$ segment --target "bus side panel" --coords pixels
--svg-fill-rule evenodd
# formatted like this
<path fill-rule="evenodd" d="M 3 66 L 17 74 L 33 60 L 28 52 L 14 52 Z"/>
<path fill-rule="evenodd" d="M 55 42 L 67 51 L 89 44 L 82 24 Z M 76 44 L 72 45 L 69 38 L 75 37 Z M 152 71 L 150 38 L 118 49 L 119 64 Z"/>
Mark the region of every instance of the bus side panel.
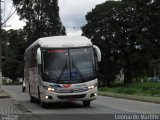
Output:
<path fill-rule="evenodd" d="M 26 91 L 30 92 L 29 91 L 29 86 L 30 82 L 29 75 L 29 69 L 25 68 L 24 69 L 24 78 L 26 86 Z"/>
<path fill-rule="evenodd" d="M 29 70 L 29 74 L 30 78 L 29 76 L 30 82 L 30 92 L 31 96 L 32 96 L 38 99 L 38 72 L 37 67 L 32 67 L 34 68 L 30 68 Z"/>

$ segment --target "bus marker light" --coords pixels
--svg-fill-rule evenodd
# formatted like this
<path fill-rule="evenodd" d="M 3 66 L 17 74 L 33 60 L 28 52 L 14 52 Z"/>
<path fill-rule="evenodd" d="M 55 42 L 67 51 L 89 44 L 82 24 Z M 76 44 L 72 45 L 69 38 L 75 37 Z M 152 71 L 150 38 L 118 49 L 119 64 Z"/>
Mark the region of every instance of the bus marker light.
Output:
<path fill-rule="evenodd" d="M 53 99 L 53 97 L 52 96 L 48 96 L 48 95 L 44 97 L 47 99 Z"/>
<path fill-rule="evenodd" d="M 90 97 L 94 97 L 97 96 L 97 93 L 92 93 L 90 96 Z"/>
<path fill-rule="evenodd" d="M 48 99 L 48 96 L 46 96 L 46 99 Z"/>

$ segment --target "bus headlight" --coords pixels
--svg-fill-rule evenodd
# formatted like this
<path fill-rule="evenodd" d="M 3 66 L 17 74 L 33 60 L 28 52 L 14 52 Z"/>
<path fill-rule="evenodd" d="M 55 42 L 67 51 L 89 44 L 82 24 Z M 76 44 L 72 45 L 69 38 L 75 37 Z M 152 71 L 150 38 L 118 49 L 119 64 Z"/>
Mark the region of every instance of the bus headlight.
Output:
<path fill-rule="evenodd" d="M 53 87 L 49 86 L 44 86 L 45 89 L 49 91 L 54 92 L 55 90 Z"/>
<path fill-rule="evenodd" d="M 53 93 L 54 89 L 55 88 L 48 87 L 48 91 L 52 91 Z"/>
<path fill-rule="evenodd" d="M 96 84 L 94 85 L 92 85 L 88 86 L 88 89 L 92 89 L 96 87 L 98 85 Z"/>

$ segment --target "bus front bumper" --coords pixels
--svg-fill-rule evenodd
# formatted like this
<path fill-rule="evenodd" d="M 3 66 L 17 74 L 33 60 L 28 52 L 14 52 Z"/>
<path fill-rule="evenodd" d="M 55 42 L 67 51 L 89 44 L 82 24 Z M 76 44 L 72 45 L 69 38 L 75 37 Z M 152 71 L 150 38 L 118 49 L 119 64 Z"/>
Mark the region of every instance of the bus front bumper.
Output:
<path fill-rule="evenodd" d="M 45 90 L 44 91 L 42 95 L 41 94 L 41 99 L 42 101 L 47 103 L 56 102 L 71 101 L 91 101 L 96 99 L 97 97 L 97 87 L 94 88 L 84 92 L 74 93 L 58 93 Z"/>

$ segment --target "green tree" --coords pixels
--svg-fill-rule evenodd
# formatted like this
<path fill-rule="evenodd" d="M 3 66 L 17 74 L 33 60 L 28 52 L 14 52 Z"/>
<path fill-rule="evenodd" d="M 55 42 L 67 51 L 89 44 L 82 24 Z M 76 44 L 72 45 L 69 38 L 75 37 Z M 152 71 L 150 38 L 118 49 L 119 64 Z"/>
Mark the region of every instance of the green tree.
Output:
<path fill-rule="evenodd" d="M 160 8 L 156 1 L 141 1 L 139 2 L 132 0 L 129 1 L 120 1 L 116 2 L 112 1 L 108 1 L 100 5 L 97 5 L 95 9 L 94 9 L 86 15 L 86 19 L 88 23 L 83 27 L 82 26 L 83 34 L 88 37 L 91 38 L 93 43 L 99 46 L 102 51 L 102 62 L 100 66 L 100 74 L 105 80 L 109 81 L 114 79 L 118 71 L 123 68 L 125 78 L 124 82 L 127 84 L 132 82 L 132 77 L 139 76 L 143 74 L 143 70 L 147 68 L 148 62 L 153 58 L 159 57 L 159 47 L 160 49 L 159 42 L 159 29 L 155 26 L 159 25 L 159 10 Z M 158 51 L 155 52 L 156 49 L 158 49 Z M 156 44 L 156 48 L 155 47 Z"/>
<path fill-rule="evenodd" d="M 21 30 L 15 30 L 3 31 L 2 40 L 2 54 L 5 58 L 2 63 L 2 73 L 4 77 L 8 77 L 12 79 L 12 80 L 16 80 L 17 77 L 23 77 L 23 73 L 24 59 L 24 52 L 26 48 L 26 34 L 23 30 L 19 29 Z"/>
<path fill-rule="evenodd" d="M 65 35 L 65 27 L 63 26 L 59 16 L 59 9 L 57 0 L 13 0 L 13 2 L 17 10 L 18 15 L 20 15 L 20 18 L 25 20 L 26 22 L 26 26 L 23 28 L 26 30 L 27 34 L 27 39 L 29 43 L 30 44 L 36 40 L 37 39 L 41 37 L 51 36 L 56 35 Z"/>
<path fill-rule="evenodd" d="M 116 77 L 116 76 L 120 70 L 121 66 L 118 65 L 120 65 L 119 62 L 122 62 L 119 59 L 120 50 L 116 50 L 118 49 L 114 46 L 117 44 L 113 42 L 116 40 L 116 34 L 118 30 L 119 25 L 115 25 L 120 23 L 117 23 L 119 22 L 113 23 L 117 20 L 114 19 L 120 19 L 116 17 L 118 16 L 111 16 L 114 14 L 116 15 L 117 10 L 114 9 L 122 4 L 119 2 L 107 2 L 104 4 L 99 5 L 85 16 L 88 23 L 83 28 L 82 26 L 83 35 L 84 35 L 92 39 L 92 42 L 98 46 L 99 46 L 102 52 L 102 60 L 100 64 L 99 71 L 99 76 L 102 81 L 103 81 L 103 85 L 106 85 L 106 82 L 109 86 L 111 82 L 113 82 Z"/>

